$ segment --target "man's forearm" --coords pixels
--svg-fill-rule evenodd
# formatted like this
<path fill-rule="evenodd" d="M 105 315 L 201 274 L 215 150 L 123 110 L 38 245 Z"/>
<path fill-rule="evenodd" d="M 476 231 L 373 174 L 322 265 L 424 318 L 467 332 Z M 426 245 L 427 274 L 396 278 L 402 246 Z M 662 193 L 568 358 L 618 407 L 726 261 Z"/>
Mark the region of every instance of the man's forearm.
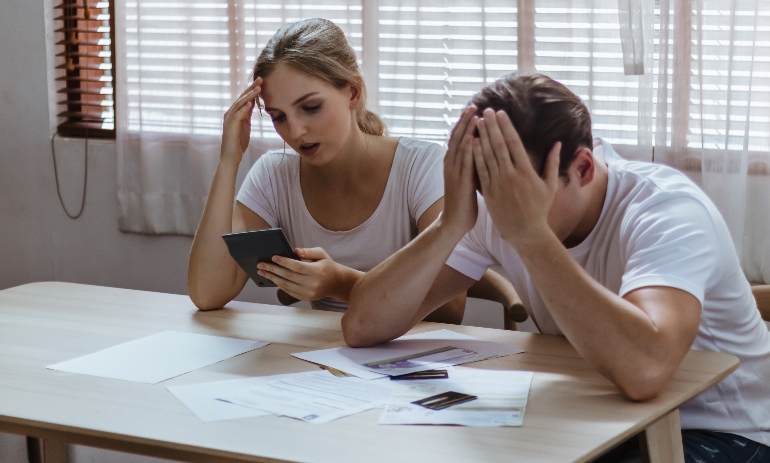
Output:
<path fill-rule="evenodd" d="M 658 389 L 666 382 L 682 359 L 676 357 L 673 340 L 665 337 L 674 331 L 663 325 L 671 321 L 649 314 L 637 306 L 606 289 L 589 275 L 573 258 L 553 234 L 548 234 L 526 243 L 519 243 L 517 250 L 537 289 L 557 324 L 579 353 L 632 399 L 645 399 L 655 395 Z"/>
<path fill-rule="evenodd" d="M 351 291 L 349 308 L 342 320 L 343 332 L 347 343 L 352 346 L 362 346 L 375 345 L 402 335 L 431 312 L 436 307 L 427 307 L 423 303 L 436 278 L 462 235 L 444 224 L 440 218 L 406 246 L 359 279 Z"/>

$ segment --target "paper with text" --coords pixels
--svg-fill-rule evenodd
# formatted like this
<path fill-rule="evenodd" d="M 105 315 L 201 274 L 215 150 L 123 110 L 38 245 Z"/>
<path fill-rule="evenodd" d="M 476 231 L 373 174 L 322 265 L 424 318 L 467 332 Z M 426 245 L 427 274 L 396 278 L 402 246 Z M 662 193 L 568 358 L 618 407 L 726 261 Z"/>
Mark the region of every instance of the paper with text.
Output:
<path fill-rule="evenodd" d="M 497 357 L 521 353 L 521 349 L 481 340 L 449 330 L 443 329 L 429 332 L 405 336 L 376 347 L 366 348 L 356 348 L 344 347 L 292 354 L 296 357 L 311 362 L 328 366 L 363 379 L 376 379 L 388 375 L 393 376 L 433 369 L 442 369 L 452 365 L 457 365 Z"/>
<path fill-rule="evenodd" d="M 448 379 L 412 381 L 408 384 L 399 382 L 379 419 L 379 424 L 394 425 L 425 424 L 479 426 L 493 427 L 522 425 L 533 373 L 522 371 L 503 371 L 468 369 L 461 369 L 451 372 Z M 451 391 L 478 396 L 476 400 L 452 406 L 442 410 L 433 410 L 411 403 L 447 391 Z"/>
<path fill-rule="evenodd" d="M 274 413 L 237 405 L 217 399 L 217 396 L 263 383 L 278 380 L 288 375 L 275 375 L 273 376 L 252 377 L 185 385 L 165 386 L 170 392 L 204 422 L 218 421 L 269 415 Z"/>
<path fill-rule="evenodd" d="M 367 381 L 352 377 L 344 378 L 337 377 L 326 371 L 285 375 L 282 379 L 252 386 L 248 388 L 223 394 L 219 398 L 234 404 L 271 412 L 279 415 L 291 417 L 318 424 L 325 423 L 338 418 L 381 406 L 387 401 L 394 387 L 390 381 Z"/>

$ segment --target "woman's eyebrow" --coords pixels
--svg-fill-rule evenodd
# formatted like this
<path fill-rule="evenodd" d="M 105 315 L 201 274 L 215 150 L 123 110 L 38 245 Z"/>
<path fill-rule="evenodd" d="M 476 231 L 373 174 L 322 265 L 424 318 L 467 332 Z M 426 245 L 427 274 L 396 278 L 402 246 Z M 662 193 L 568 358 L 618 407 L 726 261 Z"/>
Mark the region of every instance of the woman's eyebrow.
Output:
<path fill-rule="evenodd" d="M 294 106 L 300 103 L 306 99 L 312 96 L 317 94 L 319 92 L 312 92 L 302 96 L 293 102 L 292 105 Z M 278 111 L 278 110 L 268 107 L 263 108 L 267 111 Z"/>

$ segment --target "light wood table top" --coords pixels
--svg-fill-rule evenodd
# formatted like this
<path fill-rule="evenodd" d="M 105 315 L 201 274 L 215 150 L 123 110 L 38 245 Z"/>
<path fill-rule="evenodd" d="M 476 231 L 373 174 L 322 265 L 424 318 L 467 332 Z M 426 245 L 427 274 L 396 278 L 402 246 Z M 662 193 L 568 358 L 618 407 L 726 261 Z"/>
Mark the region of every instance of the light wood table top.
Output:
<path fill-rule="evenodd" d="M 46 281 L 0 291 L 0 431 L 44 438 L 47 461 L 66 461 L 66 442 L 189 461 L 418 462 L 552 462 L 587 461 L 645 429 L 651 461 L 678 461 L 668 454 L 680 447 L 678 406 L 736 370 L 738 362 L 733 355 L 691 351 L 664 392 L 656 399 L 639 404 L 624 399 L 618 389 L 592 369 L 562 337 L 471 327 L 421 323 L 412 332 L 447 328 L 476 337 L 524 349 L 526 353 L 465 365 L 469 368 L 535 371 L 523 427 L 479 428 L 453 426 L 381 426 L 376 423 L 381 410 L 372 410 L 318 426 L 285 417 L 269 416 L 209 423 L 202 422 L 166 390 L 165 386 L 314 370 L 319 367 L 292 357 L 292 353 L 344 345 L 340 325 L 341 314 L 297 308 L 234 302 L 221 311 L 198 312 L 187 296 Z M 272 342 L 267 346 L 156 385 L 152 385 L 53 371 L 44 367 L 165 330 L 172 330 Z"/>

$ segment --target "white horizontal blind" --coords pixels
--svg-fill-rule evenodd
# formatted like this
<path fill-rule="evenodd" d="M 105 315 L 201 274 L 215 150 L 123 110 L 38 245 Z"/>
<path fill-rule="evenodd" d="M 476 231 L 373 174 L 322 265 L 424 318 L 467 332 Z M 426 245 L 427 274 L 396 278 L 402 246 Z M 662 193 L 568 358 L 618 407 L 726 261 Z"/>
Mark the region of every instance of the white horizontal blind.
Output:
<path fill-rule="evenodd" d="M 750 0 L 702 0 L 693 2 L 692 20 L 689 121 L 687 141 L 687 147 L 709 150 L 719 150 L 761 152 L 767 153 L 770 149 L 770 2 Z"/>
<path fill-rule="evenodd" d="M 770 58 L 769 3 L 750 0 L 693 0 L 690 24 L 692 63 L 681 71 L 690 94 L 684 111 L 673 108 L 675 54 L 673 31 L 669 34 L 663 68 L 657 55 L 646 76 L 624 76 L 616 0 L 530 0 L 535 7 L 534 68 L 566 84 L 584 100 L 592 112 L 595 134 L 615 144 L 650 145 L 656 127 L 686 138 L 686 147 L 712 149 L 737 149 L 748 139 L 750 151 L 767 150 L 770 145 Z M 126 2 L 126 58 L 129 131 L 219 135 L 223 113 L 248 83 L 249 71 L 258 53 L 281 24 L 311 17 L 326 17 L 342 27 L 361 58 L 362 26 L 361 1 L 328 1 L 196 0 L 185 2 L 141 1 Z M 392 134 L 443 142 L 460 109 L 475 91 L 501 75 L 517 70 L 517 47 L 522 38 L 517 27 L 517 3 L 509 0 L 419 0 L 411 2 L 380 0 L 376 9 L 378 54 L 378 76 L 368 76 L 369 84 L 375 84 L 379 110 Z M 276 138 L 268 117 L 255 124 L 255 137 Z M 662 81 L 669 91 L 658 93 L 659 68 L 670 76 Z M 653 108 L 655 97 L 664 96 L 662 112 Z M 679 117 L 685 130 L 674 130 L 671 125 Z M 664 133 L 665 144 L 672 143 L 671 134 Z M 656 9 L 654 21 L 660 24 L 660 11 Z M 670 28 L 674 28 L 673 7 Z"/>
<path fill-rule="evenodd" d="M 537 70 L 561 82 L 582 98 L 591 112 L 594 135 L 599 136 L 614 144 L 636 145 L 641 144 L 651 145 L 651 134 L 650 119 L 652 107 L 649 103 L 652 88 L 643 88 L 644 76 L 628 76 L 624 74 L 623 58 L 619 29 L 617 1 L 583 0 L 538 0 L 535 4 L 535 66 Z"/>
<path fill-rule="evenodd" d="M 133 132 L 160 132 L 180 134 L 215 134 L 221 131 L 222 117 L 231 100 L 230 74 L 233 63 L 230 55 L 228 5 L 226 1 L 218 0 L 194 1 L 126 1 L 126 56 L 125 61 L 128 104 L 128 131 Z"/>
<path fill-rule="evenodd" d="M 280 3 L 252 0 L 244 4 L 244 10 L 245 19 L 243 27 L 246 45 L 245 66 L 240 75 L 245 76 L 249 74 L 257 57 L 268 41 L 282 25 L 310 18 L 324 18 L 333 22 L 343 30 L 354 49 L 359 59 L 359 66 L 361 65 L 362 27 L 362 8 L 359 0 L 353 1 L 327 1 L 319 0 L 312 2 L 297 0 L 288 0 Z M 279 138 L 273 128 L 271 119 L 264 113 L 257 124 L 257 118 L 253 122 L 253 136 L 265 138 Z"/>
<path fill-rule="evenodd" d="M 267 41 L 282 24 L 312 17 L 322 17 L 332 20 L 343 29 L 359 52 L 361 39 L 361 4 L 348 5 L 346 1 L 320 1 L 312 3 L 295 0 L 282 2 L 253 0 L 207 0 L 169 1 L 141 0 L 126 2 L 125 59 L 128 105 L 128 131 L 133 132 L 158 132 L 174 134 L 220 135 L 223 114 L 249 83 L 249 74 L 257 55 Z M 256 137 L 276 137 L 268 118 L 264 117 L 254 128 Z"/>
<path fill-rule="evenodd" d="M 419 0 L 412 2 L 393 0 L 381 0 L 379 6 L 379 110 L 392 135 L 412 137 L 444 143 L 461 109 L 481 87 L 502 75 L 517 70 L 517 11 L 515 2 L 500 0 L 473 1 L 445 0 Z"/>

